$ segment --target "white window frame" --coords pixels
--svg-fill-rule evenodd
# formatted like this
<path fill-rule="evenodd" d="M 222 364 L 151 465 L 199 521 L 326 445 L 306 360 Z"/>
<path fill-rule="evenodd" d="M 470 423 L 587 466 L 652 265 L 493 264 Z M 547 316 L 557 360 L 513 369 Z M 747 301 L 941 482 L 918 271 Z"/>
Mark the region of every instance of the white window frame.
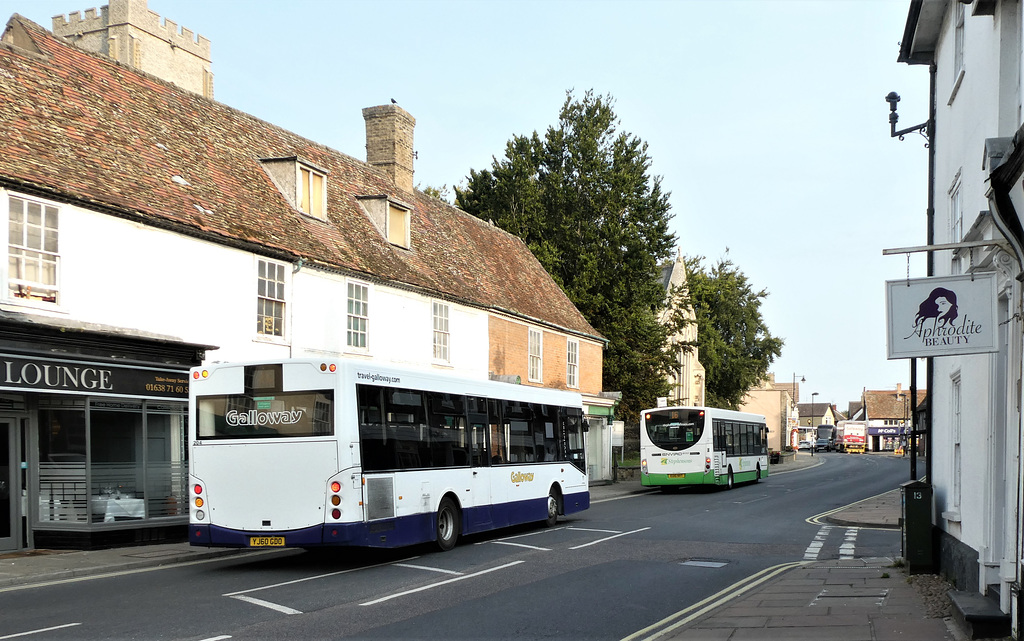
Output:
<path fill-rule="evenodd" d="M 965 19 L 966 15 L 964 3 L 959 2 L 954 2 L 954 56 L 953 67 L 954 81 L 958 81 L 964 69 Z"/>
<path fill-rule="evenodd" d="M 960 510 L 962 503 L 962 451 L 961 447 L 962 431 L 962 382 L 959 370 L 951 376 L 950 413 L 950 420 L 952 453 L 951 480 L 949 507 L 949 515 L 943 515 L 950 520 L 960 520 Z"/>
<path fill-rule="evenodd" d="M 450 304 L 435 299 L 432 303 L 432 346 L 433 362 L 446 364 L 450 363 Z"/>
<path fill-rule="evenodd" d="M 963 203 L 962 190 L 961 173 L 958 171 L 949 193 L 949 242 L 954 243 L 962 242 L 964 236 Z M 961 259 L 959 253 L 953 252 L 951 260 L 951 274 L 957 274 L 962 273 Z"/>
<path fill-rule="evenodd" d="M 965 77 L 965 22 L 966 14 L 964 6 L 961 2 L 954 1 L 953 19 L 954 23 L 953 58 L 952 70 L 953 76 L 952 88 L 946 106 L 952 105 L 957 95 Z"/>
<path fill-rule="evenodd" d="M 296 173 L 295 177 L 296 185 L 295 203 L 298 209 L 305 214 L 321 220 L 326 220 L 327 202 L 327 173 L 303 162 L 296 162 Z M 309 201 L 304 201 L 304 193 L 309 193 Z M 313 196 L 319 193 L 319 203 Z M 320 179 L 318 188 L 316 178 Z"/>
<path fill-rule="evenodd" d="M 349 280 L 346 284 L 346 350 L 365 353 L 369 351 L 369 321 L 370 285 L 359 281 Z M 353 297 L 354 290 L 363 293 L 361 298 Z M 361 341 L 352 339 L 362 337 Z"/>
<path fill-rule="evenodd" d="M 532 327 L 528 329 L 528 380 L 531 382 L 543 382 L 543 332 Z"/>
<path fill-rule="evenodd" d="M 950 242 L 956 243 L 962 241 L 964 236 L 963 205 L 961 183 L 958 179 L 950 192 L 949 208 L 950 206 Z"/>
<path fill-rule="evenodd" d="M 59 306 L 61 297 L 60 223 L 61 207 L 56 203 L 7 192 L 0 192 L 4 197 L 2 201 L 5 222 L 3 226 L 7 258 L 3 263 L 4 290 L 3 299 L 13 304 L 51 309 Z M 16 245 L 10 234 L 11 199 L 22 201 L 23 210 L 33 204 L 40 208 L 41 219 L 40 247 L 32 247 L 24 242 L 24 234 Z M 53 283 L 18 279 L 11 269 L 12 247 L 26 254 L 38 254 L 41 268 L 44 262 L 53 266 Z M 29 290 L 36 285 L 45 290 L 53 293 L 53 301 L 28 296 L 18 296 L 11 292 L 18 280 Z M 56 228 L 51 228 L 56 237 L 55 242 L 56 246 L 51 249 L 46 249 L 47 219 L 52 215 L 55 219 Z M 23 255 L 22 260 L 28 257 Z"/>
<path fill-rule="evenodd" d="M 286 340 L 286 333 L 289 329 L 286 321 L 288 309 L 288 270 L 285 264 L 263 258 L 256 257 L 257 322 L 256 333 L 260 340 L 277 342 Z M 280 309 L 279 328 L 273 322 L 268 332 L 267 322 L 270 319 L 278 319 L 278 314 L 268 315 L 265 307 L 269 304 Z"/>
<path fill-rule="evenodd" d="M 566 361 L 567 365 L 566 372 L 566 386 L 573 389 L 579 389 L 579 350 L 580 344 L 578 339 L 567 338 Z"/>

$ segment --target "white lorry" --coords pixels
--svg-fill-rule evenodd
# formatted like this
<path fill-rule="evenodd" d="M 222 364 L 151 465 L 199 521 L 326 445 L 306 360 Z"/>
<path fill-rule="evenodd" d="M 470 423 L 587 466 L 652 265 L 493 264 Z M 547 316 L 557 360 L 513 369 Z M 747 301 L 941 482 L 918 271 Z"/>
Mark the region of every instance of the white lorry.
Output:
<path fill-rule="evenodd" d="M 843 448 L 846 453 L 864 453 L 866 448 L 867 427 L 867 423 L 863 421 L 846 421 L 841 423 L 843 434 Z"/>

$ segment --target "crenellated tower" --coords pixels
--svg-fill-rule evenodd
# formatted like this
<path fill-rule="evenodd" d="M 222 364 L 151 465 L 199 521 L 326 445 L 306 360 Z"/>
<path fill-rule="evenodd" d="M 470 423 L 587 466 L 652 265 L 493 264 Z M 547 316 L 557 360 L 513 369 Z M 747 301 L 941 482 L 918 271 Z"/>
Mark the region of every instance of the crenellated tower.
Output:
<path fill-rule="evenodd" d="M 211 70 L 210 41 L 161 17 L 147 8 L 147 0 L 110 0 L 107 6 L 85 10 L 83 16 L 78 12 L 52 17 L 52 32 L 89 51 L 107 55 L 122 63 L 158 77 L 204 97 L 213 99 L 213 75 Z"/>

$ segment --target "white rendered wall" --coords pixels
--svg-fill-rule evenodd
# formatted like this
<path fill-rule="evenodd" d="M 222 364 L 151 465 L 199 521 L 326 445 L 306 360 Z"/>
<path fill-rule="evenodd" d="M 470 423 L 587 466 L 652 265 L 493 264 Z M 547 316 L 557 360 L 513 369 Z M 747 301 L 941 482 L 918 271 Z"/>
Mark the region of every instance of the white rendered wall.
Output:
<path fill-rule="evenodd" d="M 1000 563 L 1007 551 L 989 548 L 1004 536 L 995 530 L 1006 528 L 1003 516 L 992 513 L 996 506 L 1016 506 L 1017 470 L 1017 418 L 1011 383 L 1020 377 L 1019 364 L 1004 356 L 986 354 L 933 358 L 933 389 L 928 390 L 932 409 L 931 462 L 936 525 L 979 553 L 979 591 L 995 578 L 983 566 Z M 958 183 L 962 197 L 963 233 L 967 233 L 981 212 L 988 211 L 988 169 L 983 166 L 985 139 L 1012 136 L 1020 124 L 1020 96 L 1017 82 L 1021 64 L 1019 46 L 999 41 L 1007 26 L 1017 32 L 1020 25 L 1003 23 L 1007 3 L 1000 3 L 996 16 L 971 16 L 972 6 L 966 6 L 964 45 L 964 74 L 958 88 L 953 69 L 953 20 L 948 10 L 937 52 L 935 148 L 935 244 L 962 240 L 950 236 L 950 192 Z M 952 381 L 959 378 L 961 390 L 960 449 L 960 501 L 953 496 L 954 468 Z M 951 251 L 935 253 L 935 275 L 951 274 Z M 1007 274 L 1000 274 L 999 290 L 1009 289 L 1015 307 L 1018 294 Z M 1011 459 L 1004 465 L 993 466 L 996 457 L 1005 457 L 1009 450 Z M 961 272 L 970 271 L 970 260 L 963 261 Z M 1015 10 L 1008 19 L 1019 23 Z M 1006 46 L 1013 48 L 1012 56 L 1007 56 Z"/>
<path fill-rule="evenodd" d="M 346 349 L 347 278 L 302 266 L 296 273 L 292 264 L 285 264 L 286 284 L 285 337 L 260 336 L 256 331 L 257 255 L 67 205 L 48 203 L 59 206 L 59 306 L 29 303 L 7 297 L 6 260 L 2 266 L 4 286 L 0 304 L 5 310 L 52 316 L 65 319 L 173 337 L 188 342 L 219 346 L 207 352 L 208 361 L 232 361 L 317 355 L 338 356 L 345 354 L 409 366 L 440 369 L 471 378 L 488 378 L 488 333 L 486 312 L 450 303 L 450 362 L 441 364 L 433 361 L 431 297 L 360 280 L 369 286 L 369 349 L 355 352 Z M 0 193 L 0 207 L 6 219 L 9 193 Z M 0 232 L 6 245 L 7 225 Z"/>

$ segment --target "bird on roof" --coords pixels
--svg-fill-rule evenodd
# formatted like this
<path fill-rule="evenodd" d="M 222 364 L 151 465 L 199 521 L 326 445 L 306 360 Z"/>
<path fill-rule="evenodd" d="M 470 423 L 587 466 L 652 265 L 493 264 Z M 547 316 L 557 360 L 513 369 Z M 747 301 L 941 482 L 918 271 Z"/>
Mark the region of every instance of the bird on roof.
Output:
<path fill-rule="evenodd" d="M 397 101 L 393 98 L 391 98 L 391 103 L 394 104 L 398 104 Z"/>

